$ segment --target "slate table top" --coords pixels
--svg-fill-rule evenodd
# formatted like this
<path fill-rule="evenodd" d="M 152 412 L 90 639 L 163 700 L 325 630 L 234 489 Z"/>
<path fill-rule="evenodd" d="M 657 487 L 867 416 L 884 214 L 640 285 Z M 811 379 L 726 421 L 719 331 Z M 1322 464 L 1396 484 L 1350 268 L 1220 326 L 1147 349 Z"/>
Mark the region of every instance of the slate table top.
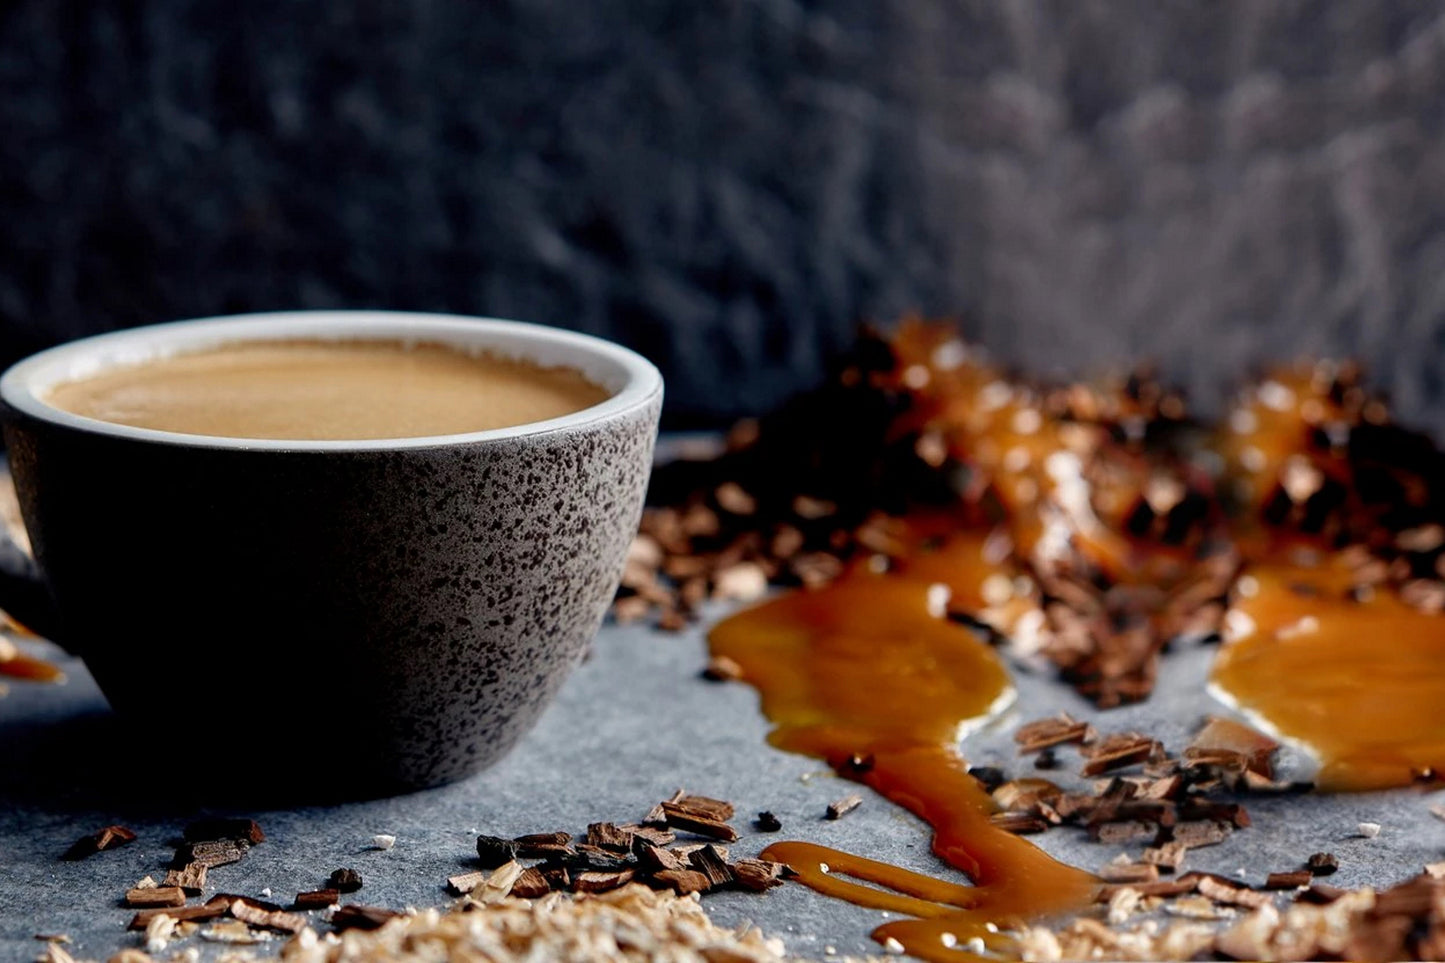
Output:
<path fill-rule="evenodd" d="M 63 663 L 69 681 L 59 686 L 12 683 L 0 702 L 0 960 L 31 960 L 44 949 L 35 934 L 68 933 L 75 957 L 100 959 L 142 940 L 124 928 L 133 912 L 120 905 L 125 890 L 146 874 L 160 878 L 185 823 L 201 814 L 248 815 L 260 821 L 269 839 L 239 863 L 212 869 L 207 889 L 290 900 L 296 892 L 320 887 L 336 867 L 355 867 L 365 879 L 356 901 L 395 908 L 445 905 L 445 878 L 474 867 L 474 837 L 480 832 L 506 836 L 561 829 L 580 835 L 592 820 L 633 821 L 679 787 L 735 802 L 743 838 L 731 848 L 735 855 L 752 856 L 777 838 L 815 841 L 963 882 L 930 853 L 927 826 L 863 788 L 863 806 L 837 822 L 822 818 L 827 804 L 859 788 L 830 774 L 818 761 L 772 749 L 754 691 L 744 684 L 703 681 L 706 628 L 729 610 L 719 605 L 681 634 L 663 634 L 643 625 L 604 625 L 590 659 L 577 668 L 535 730 L 501 764 L 462 783 L 397 797 L 330 805 L 287 805 L 263 757 L 244 747 L 272 740 L 325 760 L 325 737 L 307 742 L 268 728 L 263 680 L 254 685 L 254 736 L 204 758 L 177 758 L 163 746 L 121 742 L 103 698 L 82 665 L 42 643 L 31 645 Z M 1218 846 L 1191 852 L 1185 868 L 1215 871 L 1260 884 L 1266 872 L 1296 868 L 1309 853 L 1328 849 L 1341 859 L 1335 885 L 1391 884 L 1418 873 L 1424 863 L 1445 858 L 1445 825 L 1428 811 L 1445 793 L 1406 792 L 1262 797 L 1247 801 L 1255 824 Z M 1040 669 L 1014 663 L 1016 705 L 966 738 L 962 749 L 971 762 L 1031 774 L 1015 754 L 1011 733 L 1021 722 L 1064 709 L 1107 730 L 1135 729 L 1156 735 L 1177 751 L 1210 713 L 1228 713 L 1203 687 L 1214 649 L 1191 643 L 1167 656 L 1155 697 L 1142 705 L 1100 713 Z M 803 957 L 879 952 L 866 934 L 887 915 L 827 899 L 799 885 L 786 885 L 765 894 L 718 893 L 704 903 L 720 926 L 752 921 Z M 1095 870 L 1121 852 L 1063 828 L 1034 838 L 1043 848 L 1076 865 Z M 75 863 L 58 858 L 76 838 L 115 822 L 137 831 L 138 841 Z M 187 789 L 197 771 L 217 772 L 234 797 L 197 796 Z M 777 813 L 785 828 L 774 836 L 753 831 L 750 817 L 763 808 Z M 1284 749 L 1283 774 L 1307 776 L 1311 763 L 1301 752 Z M 1360 821 L 1384 827 L 1373 840 L 1357 835 Z M 376 833 L 397 837 L 390 851 L 372 847 Z M 223 949 L 192 938 L 206 960 Z"/>

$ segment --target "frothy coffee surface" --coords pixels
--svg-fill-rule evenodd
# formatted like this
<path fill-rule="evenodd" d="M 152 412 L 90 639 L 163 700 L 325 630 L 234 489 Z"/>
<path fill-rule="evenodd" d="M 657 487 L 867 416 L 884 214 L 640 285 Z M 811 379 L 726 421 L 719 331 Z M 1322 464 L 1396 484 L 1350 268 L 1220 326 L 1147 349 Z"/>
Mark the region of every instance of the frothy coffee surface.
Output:
<path fill-rule="evenodd" d="M 437 344 L 404 344 L 398 341 L 297 341 L 243 342 L 107 371 L 53 387 L 45 400 L 66 411 L 114 423 L 183 433 L 260 439 L 303 440 L 386 439 L 472 432 L 537 422 L 575 412 L 606 400 L 609 394 L 572 369 L 543 367 L 485 354 L 474 356 Z"/>

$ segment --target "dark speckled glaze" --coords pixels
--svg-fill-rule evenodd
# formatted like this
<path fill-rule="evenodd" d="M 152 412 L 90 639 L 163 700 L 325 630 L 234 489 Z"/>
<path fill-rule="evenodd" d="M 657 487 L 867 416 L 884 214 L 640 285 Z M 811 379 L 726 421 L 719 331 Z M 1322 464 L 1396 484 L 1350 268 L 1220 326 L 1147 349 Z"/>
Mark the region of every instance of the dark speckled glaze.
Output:
<path fill-rule="evenodd" d="M 366 790 L 423 786 L 459 779 L 496 761 L 526 733 L 587 647 L 612 596 L 645 496 L 661 401 L 658 390 L 609 416 L 503 438 L 374 450 L 253 450 L 166 443 L 93 432 L 9 410 L 5 435 L 26 522 L 60 620 L 57 633 L 83 659 L 118 712 L 151 725 L 151 737 L 194 735 L 219 758 Z"/>

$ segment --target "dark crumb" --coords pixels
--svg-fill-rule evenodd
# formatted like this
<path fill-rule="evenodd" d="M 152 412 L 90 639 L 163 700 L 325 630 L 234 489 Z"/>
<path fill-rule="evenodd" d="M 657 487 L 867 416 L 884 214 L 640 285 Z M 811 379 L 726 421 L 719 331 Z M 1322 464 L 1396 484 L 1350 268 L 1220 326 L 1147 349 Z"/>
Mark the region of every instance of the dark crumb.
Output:
<path fill-rule="evenodd" d="M 775 814 L 770 811 L 760 811 L 754 822 L 757 829 L 762 832 L 779 832 L 782 828 L 782 823 Z"/>
<path fill-rule="evenodd" d="M 991 766 L 975 766 L 968 769 L 968 774 L 976 779 L 982 786 L 985 791 L 991 793 L 1006 781 L 1006 776 L 1000 768 Z"/>
<path fill-rule="evenodd" d="M 1050 747 L 1039 752 L 1033 761 L 1034 768 L 1041 770 L 1051 770 L 1057 768 L 1059 763 L 1055 750 Z"/>
<path fill-rule="evenodd" d="M 352 893 L 362 888 L 363 882 L 361 875 L 356 870 L 348 868 L 341 868 L 332 872 L 328 880 L 328 888 L 335 889 L 342 893 Z"/>
<path fill-rule="evenodd" d="M 1339 860 L 1333 853 L 1320 852 L 1311 855 L 1306 862 L 1306 868 L 1315 876 L 1327 876 L 1336 872 L 1339 867 Z"/>

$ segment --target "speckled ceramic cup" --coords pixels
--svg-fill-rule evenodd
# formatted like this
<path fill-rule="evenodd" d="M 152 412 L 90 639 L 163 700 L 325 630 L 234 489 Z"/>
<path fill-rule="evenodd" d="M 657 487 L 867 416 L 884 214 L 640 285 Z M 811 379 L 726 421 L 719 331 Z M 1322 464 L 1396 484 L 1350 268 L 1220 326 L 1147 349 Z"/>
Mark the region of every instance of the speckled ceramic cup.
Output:
<path fill-rule="evenodd" d="M 6 444 L 35 558 L 0 550 L 0 606 L 81 656 L 117 712 L 146 724 L 147 743 L 164 757 L 175 742 L 216 750 L 205 758 L 246 774 L 318 781 L 343 791 L 381 791 L 455 781 L 496 761 L 528 731 L 588 645 L 612 596 L 644 501 L 662 396 L 662 377 L 648 361 L 622 347 L 584 335 L 515 322 L 433 315 L 361 311 L 284 313 L 188 321 L 102 335 L 44 351 L 11 367 L 0 380 Z M 44 401 L 47 386 L 116 365 L 241 341 L 280 339 L 412 339 L 474 348 L 547 366 L 571 366 L 612 394 L 601 404 L 548 421 L 460 435 L 360 441 L 269 441 L 180 434 L 97 421 L 55 408 Z"/>

